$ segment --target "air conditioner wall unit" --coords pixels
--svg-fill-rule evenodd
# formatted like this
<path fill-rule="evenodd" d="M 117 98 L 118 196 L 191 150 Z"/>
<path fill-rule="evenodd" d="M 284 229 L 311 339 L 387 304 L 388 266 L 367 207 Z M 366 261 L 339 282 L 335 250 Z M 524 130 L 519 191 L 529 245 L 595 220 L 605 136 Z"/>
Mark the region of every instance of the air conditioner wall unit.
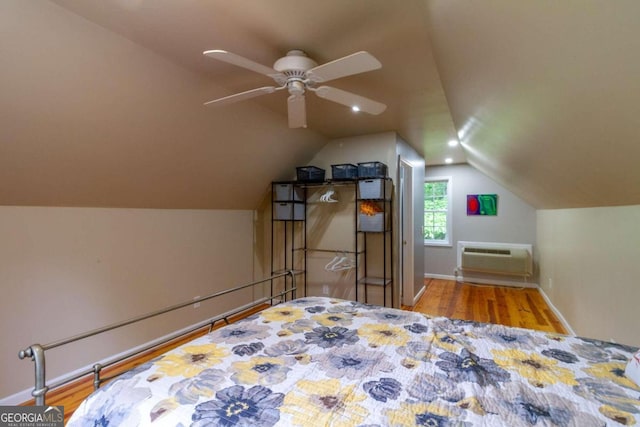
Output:
<path fill-rule="evenodd" d="M 466 242 L 460 241 L 458 244 L 458 269 L 462 271 L 529 277 L 533 274 L 533 266 L 532 245 L 526 244 L 497 243 L 493 242 Z"/>

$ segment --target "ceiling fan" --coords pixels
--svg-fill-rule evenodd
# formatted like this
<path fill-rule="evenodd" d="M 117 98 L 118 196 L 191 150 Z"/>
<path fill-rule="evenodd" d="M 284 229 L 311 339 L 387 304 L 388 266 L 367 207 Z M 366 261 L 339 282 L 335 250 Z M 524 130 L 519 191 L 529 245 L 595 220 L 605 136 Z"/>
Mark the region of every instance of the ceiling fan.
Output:
<path fill-rule="evenodd" d="M 235 65 L 268 76 L 276 82 L 279 86 L 265 86 L 206 102 L 204 105 L 222 105 L 251 98 L 285 89 L 289 91 L 288 104 L 288 122 L 290 128 L 307 128 L 306 118 L 305 91 L 311 91 L 321 98 L 347 106 L 356 111 L 361 111 L 375 115 L 380 114 L 386 109 L 386 105 L 356 94 L 329 86 L 318 85 L 325 82 L 347 76 L 366 72 L 381 68 L 381 63 L 372 55 L 367 52 L 362 51 L 319 65 L 301 50 L 291 50 L 286 55 L 275 62 L 272 68 L 268 67 L 236 54 L 222 50 L 209 50 L 202 52 L 205 56 Z"/>

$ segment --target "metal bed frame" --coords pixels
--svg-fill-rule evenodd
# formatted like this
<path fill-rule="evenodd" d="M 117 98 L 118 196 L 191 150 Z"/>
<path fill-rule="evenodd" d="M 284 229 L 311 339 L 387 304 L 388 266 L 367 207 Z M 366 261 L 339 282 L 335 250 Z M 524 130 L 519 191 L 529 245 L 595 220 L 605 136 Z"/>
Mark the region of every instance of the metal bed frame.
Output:
<path fill-rule="evenodd" d="M 268 278 L 255 281 L 222 291 L 174 305 L 136 317 L 43 345 L 33 344 L 19 352 L 18 357 L 22 359 L 29 358 L 34 362 L 35 374 L 35 385 L 31 394 L 35 399 L 35 406 L 44 406 L 47 392 L 91 374 L 94 378 L 93 382 L 94 390 L 98 389 L 102 383 L 123 374 L 119 373 L 110 377 L 102 378 L 100 376 L 102 370 L 139 354 L 155 348 L 208 326 L 211 333 L 215 323 L 222 320 L 229 325 L 229 317 L 270 301 L 272 305 L 274 300 L 278 300 L 283 296 L 286 302 L 287 294 L 291 294 L 291 298 L 295 300 L 296 294 L 295 272 L 291 269 L 279 274 L 275 274 Z M 46 384 L 45 353 L 48 350 L 85 339 L 106 332 L 201 302 L 263 283 L 271 281 L 271 296 L 265 297 L 223 313 L 210 319 L 200 322 L 185 330 L 170 335 L 161 340 L 118 356 L 71 375 L 49 386 Z M 273 280 L 286 276 L 291 276 L 291 285 L 288 289 L 285 281 L 285 290 L 273 295 Z"/>

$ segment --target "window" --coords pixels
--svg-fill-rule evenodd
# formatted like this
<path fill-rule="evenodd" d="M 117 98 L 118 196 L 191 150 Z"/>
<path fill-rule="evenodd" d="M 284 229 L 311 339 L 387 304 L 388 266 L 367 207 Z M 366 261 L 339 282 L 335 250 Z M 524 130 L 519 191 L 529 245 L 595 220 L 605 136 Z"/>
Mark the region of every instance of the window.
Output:
<path fill-rule="evenodd" d="M 447 177 L 441 177 L 439 178 L 429 178 L 425 180 L 424 189 L 425 202 L 424 209 L 424 237 L 425 245 L 451 245 L 451 179 Z"/>

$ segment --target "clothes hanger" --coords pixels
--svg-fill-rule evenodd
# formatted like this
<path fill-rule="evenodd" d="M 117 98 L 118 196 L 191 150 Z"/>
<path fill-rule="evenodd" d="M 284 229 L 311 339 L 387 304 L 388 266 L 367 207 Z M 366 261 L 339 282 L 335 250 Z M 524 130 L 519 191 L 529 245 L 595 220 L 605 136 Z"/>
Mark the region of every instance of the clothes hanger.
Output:
<path fill-rule="evenodd" d="M 333 259 L 326 264 L 325 269 L 325 270 L 329 271 L 333 271 L 334 264 L 336 264 L 340 261 L 340 257 L 336 252 L 336 254 Z"/>
<path fill-rule="evenodd" d="M 333 271 L 338 271 L 347 270 L 351 269 L 355 267 L 355 260 L 349 258 L 345 256 L 341 258 L 340 262 L 333 266 Z"/>
<path fill-rule="evenodd" d="M 334 203 L 338 202 L 338 200 L 331 197 L 335 194 L 335 190 L 332 189 L 334 188 L 329 188 L 319 199 L 321 202 Z"/>
<path fill-rule="evenodd" d="M 334 272 L 346 270 L 350 269 L 355 267 L 355 260 L 348 258 L 346 252 L 341 253 L 343 254 L 338 254 L 325 266 L 325 270 Z"/>

